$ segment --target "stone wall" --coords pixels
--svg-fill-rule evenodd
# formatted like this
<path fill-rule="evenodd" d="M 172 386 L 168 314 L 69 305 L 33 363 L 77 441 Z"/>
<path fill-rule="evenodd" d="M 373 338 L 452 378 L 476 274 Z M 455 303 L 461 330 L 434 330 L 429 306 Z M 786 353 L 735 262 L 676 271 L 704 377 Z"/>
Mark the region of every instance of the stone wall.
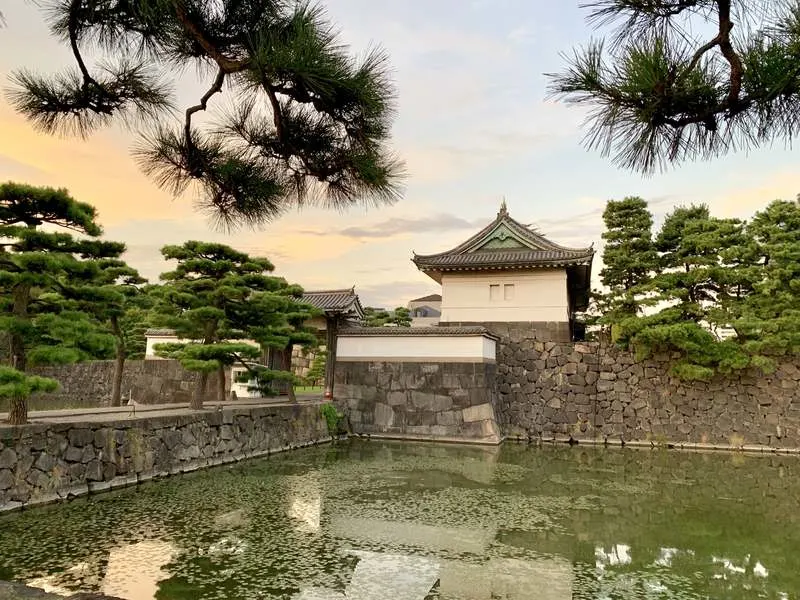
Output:
<path fill-rule="evenodd" d="M 727 377 L 719 376 L 709 382 L 684 382 L 670 374 L 671 356 L 660 355 L 638 363 L 630 353 L 592 343 L 558 343 L 542 341 L 518 332 L 514 337 L 504 337 L 498 345 L 498 394 L 497 417 L 507 436 L 553 436 L 620 441 L 649 441 L 653 443 L 698 443 L 729 447 L 756 445 L 777 448 L 800 448 L 800 368 L 798 363 L 785 363 L 772 375 L 750 372 Z"/>
<path fill-rule="evenodd" d="M 227 408 L 220 411 L 197 411 L 181 415 L 107 421 L 34 424 L 18 427 L 0 426 L 0 511 L 29 505 L 59 501 L 71 497 L 134 484 L 151 478 L 190 471 L 329 439 L 325 423 L 320 414 L 318 405 Z"/>
<path fill-rule="evenodd" d="M 573 340 L 569 321 L 557 322 L 532 321 L 528 322 L 439 322 L 440 327 L 480 326 L 503 338 L 535 337 L 539 341 L 566 342 Z"/>
<path fill-rule="evenodd" d="M 291 367 L 293 374 L 301 378 L 305 379 L 308 375 L 320 350 L 324 352 L 326 348 L 324 344 L 316 348 L 304 347 L 300 345 L 296 345 L 292 348 Z M 319 383 L 322 384 L 322 376 Z"/>
<path fill-rule="evenodd" d="M 75 364 L 51 367 L 43 367 L 35 369 L 36 374 L 57 379 L 62 386 L 58 392 L 31 398 L 29 405 L 30 410 L 42 410 L 50 408 L 108 406 L 111 397 L 114 368 L 114 361 L 93 361 Z M 122 384 L 122 402 L 126 404 L 129 398 L 141 404 L 177 403 L 189 402 L 197 380 L 198 374 L 185 371 L 176 360 L 126 360 Z M 215 382 L 210 382 L 209 389 L 213 392 L 216 388 Z"/>
<path fill-rule="evenodd" d="M 483 362 L 397 362 L 337 361 L 334 392 L 337 404 L 349 419 L 352 430 L 356 433 L 408 439 L 423 439 L 447 441 L 468 441 L 478 443 L 499 443 L 501 439 L 493 408 L 496 401 L 495 364 Z"/>

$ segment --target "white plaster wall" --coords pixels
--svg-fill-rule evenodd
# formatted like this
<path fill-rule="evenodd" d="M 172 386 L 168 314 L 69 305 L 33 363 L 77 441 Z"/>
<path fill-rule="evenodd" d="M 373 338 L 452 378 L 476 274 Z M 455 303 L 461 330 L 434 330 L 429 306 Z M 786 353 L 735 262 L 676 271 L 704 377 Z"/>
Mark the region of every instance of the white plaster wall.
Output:
<path fill-rule="evenodd" d="M 404 336 L 393 334 L 382 336 L 349 336 L 340 333 L 337 343 L 337 360 L 399 359 L 416 360 L 457 359 L 467 361 L 496 360 L 496 345 L 495 340 L 482 335 L 466 336 L 429 336 Z"/>
<path fill-rule="evenodd" d="M 440 321 L 440 316 L 434 317 L 412 317 L 411 324 L 412 327 L 426 327 L 438 325 Z"/>
<path fill-rule="evenodd" d="M 495 274 L 442 274 L 442 322 L 514 322 L 525 321 L 565 322 L 569 320 L 566 269 L 538 269 L 525 272 L 499 272 Z M 514 297 L 510 301 L 502 298 L 505 284 L 514 284 Z M 500 299 L 490 300 L 490 288 L 492 284 L 500 286 Z"/>
<path fill-rule="evenodd" d="M 146 336 L 146 344 L 145 359 L 163 359 L 163 357 L 156 355 L 155 348 L 156 344 L 175 343 L 188 343 L 189 340 L 180 339 L 176 336 Z"/>

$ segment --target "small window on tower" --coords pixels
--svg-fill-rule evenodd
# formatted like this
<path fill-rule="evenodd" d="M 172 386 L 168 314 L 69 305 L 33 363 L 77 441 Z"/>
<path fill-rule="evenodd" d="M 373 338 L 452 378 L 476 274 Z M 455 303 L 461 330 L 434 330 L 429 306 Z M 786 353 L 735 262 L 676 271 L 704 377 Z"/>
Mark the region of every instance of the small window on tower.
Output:
<path fill-rule="evenodd" d="M 515 289 L 515 284 L 504 284 L 504 300 L 509 301 L 514 299 Z"/>
<path fill-rule="evenodd" d="M 501 299 L 500 292 L 500 285 L 489 285 L 490 299 L 492 301 L 498 301 Z"/>

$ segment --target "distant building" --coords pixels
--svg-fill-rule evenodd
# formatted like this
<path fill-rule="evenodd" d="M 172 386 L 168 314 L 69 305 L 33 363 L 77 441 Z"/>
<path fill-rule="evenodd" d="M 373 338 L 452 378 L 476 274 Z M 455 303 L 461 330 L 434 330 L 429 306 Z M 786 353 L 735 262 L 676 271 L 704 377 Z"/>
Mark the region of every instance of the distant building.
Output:
<path fill-rule="evenodd" d="M 533 330 L 540 339 L 565 342 L 582 336 L 582 330 L 575 320 L 575 314 L 586 309 L 589 298 L 591 268 L 594 251 L 591 247 L 571 248 L 558 245 L 531 228 L 511 218 L 504 201 L 495 220 L 457 247 L 437 254 L 415 255 L 412 259 L 416 266 L 442 286 L 440 325 L 482 324 L 499 331 L 514 329 Z"/>
<path fill-rule="evenodd" d="M 442 296 L 439 294 L 433 294 L 412 300 L 407 305 L 412 320 L 411 327 L 431 326 L 436 325 L 440 322 L 442 300 Z"/>

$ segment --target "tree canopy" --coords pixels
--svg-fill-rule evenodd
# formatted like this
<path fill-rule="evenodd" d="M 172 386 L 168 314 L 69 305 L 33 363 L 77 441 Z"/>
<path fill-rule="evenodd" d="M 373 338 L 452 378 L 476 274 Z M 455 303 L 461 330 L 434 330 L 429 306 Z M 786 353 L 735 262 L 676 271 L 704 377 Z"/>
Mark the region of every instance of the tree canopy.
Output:
<path fill-rule="evenodd" d="M 601 235 L 605 243 L 603 254 L 603 268 L 600 273 L 601 282 L 608 290 L 605 307 L 606 319 L 614 320 L 620 316 L 634 315 L 640 310 L 641 300 L 637 298 L 637 291 L 650 276 L 656 265 L 657 255 L 652 238 L 652 216 L 648 210 L 646 201 L 638 197 L 629 197 L 619 201 L 609 200 L 603 213 L 605 232 Z"/>
<path fill-rule="evenodd" d="M 643 243 L 627 252 L 617 252 L 626 224 L 606 218 L 608 228 L 604 238 L 615 243 L 604 255 L 603 279 L 608 288 L 595 299 L 603 312 L 599 322 L 611 327 L 613 339 L 645 356 L 658 351 L 677 352 L 679 357 L 675 364 L 675 374 L 688 379 L 707 378 L 718 372 L 725 373 L 750 366 L 770 370 L 782 355 L 800 353 L 800 249 L 800 202 L 774 201 L 747 222 L 713 217 L 706 205 L 679 207 L 668 214 L 649 247 Z M 620 216 L 622 207 L 636 205 L 636 215 L 630 222 L 651 223 L 652 219 L 643 201 L 627 199 L 620 202 L 610 202 L 605 215 Z M 631 267 L 648 263 L 654 248 L 656 255 L 648 268 L 634 271 Z M 619 310 L 621 296 L 625 310 Z M 624 275 L 636 273 L 635 280 Z"/>
<path fill-rule="evenodd" d="M 107 358 L 113 352 L 114 340 L 91 313 L 84 311 L 88 302 L 98 310 L 107 305 L 109 297 L 101 287 L 102 265 L 117 259 L 125 250 L 124 244 L 95 239 L 101 234 L 93 206 L 74 200 L 66 190 L 10 183 L 0 184 L 0 329 L 9 333 L 10 367 L 24 373 L 30 364 L 69 363 L 92 358 Z M 15 425 L 27 420 L 26 394 L 12 396 L 10 419 Z M 5 390 L 26 390 L 25 380 L 6 375 L 18 387 L 6 386 Z M 77 237 L 63 231 L 70 230 L 82 236 Z M 37 389 L 44 389 L 43 385 L 34 382 Z"/>
<path fill-rule="evenodd" d="M 74 0 L 42 0 L 51 31 L 70 48 L 76 67 L 51 76 L 23 68 L 12 75 L 11 103 L 43 132 L 86 135 L 117 120 L 139 129 L 142 137 L 134 152 L 140 164 L 158 185 L 177 195 L 195 183 L 201 209 L 209 211 L 222 225 L 259 224 L 272 220 L 291 207 L 311 203 L 338 209 L 356 204 L 391 203 L 399 197 L 403 166 L 387 148 L 394 111 L 394 93 L 387 54 L 376 46 L 358 60 L 350 55 L 321 8 L 305 3 L 290 3 L 277 0 Z M 179 74 L 196 71 L 209 85 L 194 105 L 185 108 L 181 124 L 169 119 L 176 107 L 175 88 Z M 206 119 L 201 116 L 224 93 L 231 99 Z"/>
<path fill-rule="evenodd" d="M 623 167 L 649 174 L 692 158 L 707 159 L 733 150 L 791 140 L 800 130 L 800 2 L 793 0 L 777 2 L 765 0 L 592 0 L 583 5 L 591 10 L 589 20 L 598 25 L 618 25 L 611 44 L 599 38 L 564 58 L 568 65 L 561 73 L 549 74 L 552 94 L 573 104 L 590 107 L 585 142 L 591 149 L 597 149 Z"/>
<path fill-rule="evenodd" d="M 301 303 L 302 288 L 271 274 L 274 268 L 269 259 L 250 256 L 225 245 L 198 241 L 189 241 L 179 246 L 166 246 L 161 250 L 164 257 L 177 263 L 174 270 L 160 275 L 164 282 L 157 309 L 161 314 L 161 323 L 174 329 L 179 338 L 192 341 L 187 343 L 165 344 L 156 349 L 160 354 L 178 359 L 186 369 L 200 373 L 201 380 L 191 405 L 196 408 L 202 406 L 208 375 L 217 372 L 217 400 L 225 401 L 225 367 L 235 364 L 246 365 L 258 382 L 263 383 L 284 376 L 252 364 L 268 347 L 283 350 L 293 342 L 301 342 L 307 338 L 301 324 L 312 315 L 312 308 Z"/>
<path fill-rule="evenodd" d="M 410 311 L 404 307 L 398 307 L 392 310 L 370 307 L 365 307 L 364 312 L 365 314 L 364 325 L 368 327 L 377 327 L 392 326 L 409 327 L 411 323 Z"/>

